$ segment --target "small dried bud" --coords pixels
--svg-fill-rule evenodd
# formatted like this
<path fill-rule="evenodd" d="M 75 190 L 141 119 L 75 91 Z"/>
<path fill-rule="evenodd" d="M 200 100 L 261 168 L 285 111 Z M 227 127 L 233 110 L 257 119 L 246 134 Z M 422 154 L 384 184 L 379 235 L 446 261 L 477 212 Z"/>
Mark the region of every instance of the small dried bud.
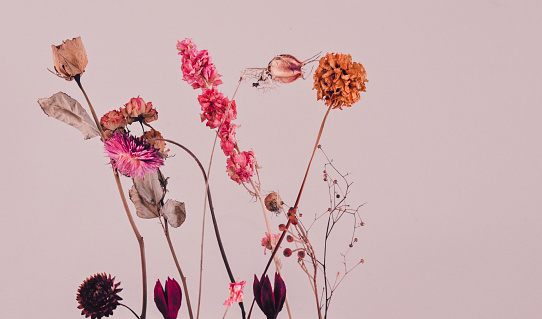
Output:
<path fill-rule="evenodd" d="M 301 250 L 301 252 L 300 250 L 297 254 L 300 259 L 304 258 L 305 256 L 305 252 Z"/>
<path fill-rule="evenodd" d="M 58 76 L 70 81 L 77 75 L 82 75 L 88 63 L 88 60 L 84 46 L 80 36 L 71 40 L 66 40 L 61 44 L 57 46 L 52 44 L 52 51 L 54 68 Z"/>
<path fill-rule="evenodd" d="M 352 248 L 353 246 L 353 244 L 349 244 L 349 247 Z"/>
<path fill-rule="evenodd" d="M 358 238 L 354 238 L 354 242 L 358 242 Z"/>
<path fill-rule="evenodd" d="M 363 222 L 364 221 L 360 222 L 360 226 L 364 226 L 366 224 Z"/>
<path fill-rule="evenodd" d="M 360 263 L 364 263 L 364 259 L 362 259 L 361 258 Z"/>
<path fill-rule="evenodd" d="M 286 248 L 285 250 L 284 248 L 283 255 L 286 257 L 290 257 L 292 253 L 291 249 L 290 248 Z"/>
<path fill-rule="evenodd" d="M 266 196 L 265 200 L 264 200 L 266 208 L 270 211 L 275 213 L 280 211 L 280 207 L 282 206 L 282 200 L 278 194 L 279 193 L 273 192 Z"/>

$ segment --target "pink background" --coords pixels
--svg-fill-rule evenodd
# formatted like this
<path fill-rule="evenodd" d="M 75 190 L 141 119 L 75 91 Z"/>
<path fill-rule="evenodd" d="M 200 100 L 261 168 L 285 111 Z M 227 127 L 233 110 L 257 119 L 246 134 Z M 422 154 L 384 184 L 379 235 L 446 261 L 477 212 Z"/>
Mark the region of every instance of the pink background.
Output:
<path fill-rule="evenodd" d="M 320 51 L 349 53 L 368 70 L 368 90 L 352 108 L 332 112 L 323 135 L 322 146 L 342 171 L 352 173 L 351 204 L 367 203 L 360 211 L 366 224 L 358 234 L 359 241 L 348 257 L 366 259 L 336 291 L 328 318 L 542 318 L 542 177 L 541 154 L 542 118 L 540 90 L 542 86 L 541 5 L 539 1 L 249 1 L 161 2 L 105 1 L 1 1 L 0 26 L 2 37 L 0 72 L 4 120 L 0 130 L 3 137 L 0 242 L 0 318 L 79 318 L 75 295 L 79 284 L 88 276 L 98 272 L 113 273 L 121 282 L 123 302 L 140 311 L 140 275 L 138 248 L 126 218 L 99 139 L 84 141 L 78 131 L 44 115 L 36 101 L 62 90 L 86 105 L 75 83 L 58 79 L 46 70 L 52 68 L 51 45 L 81 35 L 90 61 L 82 81 L 99 114 L 116 109 L 138 95 L 154 104 L 160 114 L 156 129 L 187 146 L 207 163 L 214 135 L 199 120 L 198 93 L 181 80 L 180 61 L 175 48 L 176 41 L 191 37 L 200 49 L 208 49 L 223 78 L 222 92 L 231 96 L 244 67 L 264 67 L 276 54 L 289 53 L 303 60 Z M 312 80 L 300 81 L 263 93 L 244 83 L 237 96 L 240 147 L 254 150 L 259 157 L 264 191 L 278 190 L 288 204 L 295 199 L 325 107 L 312 90 Z M 265 230 L 261 210 L 242 187 L 229 180 L 224 171 L 225 158 L 218 152 L 213 167 L 211 186 L 221 229 L 235 276 L 250 283 L 245 296 L 250 300 L 253 273 L 260 273 L 266 260 L 259 242 Z M 169 197 L 186 202 L 189 215 L 185 224 L 172 236 L 189 282 L 192 300 L 196 300 L 203 188 L 200 172 L 190 158 L 172 146 L 172 157 L 163 170 L 171 177 Z M 221 318 L 227 293 L 227 278 L 209 227 L 207 230 L 202 318 Z M 136 219 L 147 245 L 149 287 L 171 275 L 179 280 L 157 221 Z M 314 302 L 306 279 L 293 258 L 282 260 L 294 318 L 315 318 Z M 326 209 L 325 186 L 320 177 L 324 158 L 317 155 L 300 208 L 308 215 Z M 150 292 L 148 318 L 160 318 Z M 340 271 L 339 243 L 331 257 Z M 131 318 L 129 311 L 119 307 L 114 317 Z M 231 308 L 227 318 L 239 317 L 238 308 Z M 178 318 L 188 318 L 185 304 Z M 283 220 L 272 217 L 274 226 Z M 258 310 L 253 318 L 264 318 Z M 124 178 L 125 190 L 131 182 Z"/>

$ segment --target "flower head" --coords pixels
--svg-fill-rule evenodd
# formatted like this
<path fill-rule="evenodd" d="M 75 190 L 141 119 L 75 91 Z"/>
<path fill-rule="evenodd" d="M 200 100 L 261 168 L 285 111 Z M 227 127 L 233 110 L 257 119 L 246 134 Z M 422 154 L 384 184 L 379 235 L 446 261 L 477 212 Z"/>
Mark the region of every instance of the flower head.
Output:
<path fill-rule="evenodd" d="M 201 106 L 202 113 L 201 116 L 201 122 L 207 120 L 206 126 L 212 129 L 217 128 L 222 122 L 224 119 L 224 123 L 232 121 L 236 119 L 237 115 L 236 105 L 235 101 L 230 102 L 228 98 L 218 91 L 215 86 L 210 89 L 203 89 L 202 94 L 198 96 L 198 100 Z M 226 110 L 228 111 L 226 115 Z"/>
<path fill-rule="evenodd" d="M 127 124 L 127 121 L 121 111 L 113 110 L 103 115 L 100 121 L 100 125 L 101 125 L 103 130 L 106 135 L 106 138 L 108 138 L 115 132 L 124 133 L 124 128 Z"/>
<path fill-rule="evenodd" d="M 266 249 L 271 250 L 273 249 L 273 245 L 276 245 L 279 240 L 281 236 L 281 234 L 268 234 L 266 231 L 266 236 L 262 238 L 261 243 L 261 245 L 265 247 Z"/>
<path fill-rule="evenodd" d="M 54 68 L 58 76 L 70 81 L 77 75 L 82 75 L 88 63 L 88 60 L 84 46 L 82 42 L 81 37 L 77 37 L 70 40 L 66 40 L 61 44 L 57 46 L 52 44 L 52 49 Z"/>
<path fill-rule="evenodd" d="M 342 109 L 342 105 L 349 107 L 360 99 L 360 91 L 366 91 L 365 82 L 369 82 L 366 78 L 367 74 L 362 64 L 358 63 L 352 61 L 351 55 L 329 53 L 320 59 L 319 65 L 314 74 L 314 85 L 313 89 L 317 89 L 317 100 L 324 100 L 326 105 Z"/>
<path fill-rule="evenodd" d="M 152 172 L 156 172 L 159 167 L 163 164 L 163 160 L 160 156 L 157 150 L 142 138 L 136 138 L 129 135 L 116 133 L 106 140 L 104 144 L 105 150 L 107 154 L 113 162 L 116 169 L 122 174 L 131 177 L 137 177 L 144 178 L 145 174 Z"/>
<path fill-rule="evenodd" d="M 165 289 L 161 286 L 160 280 L 157 280 L 154 290 L 154 297 L 155 303 L 158 309 L 162 314 L 165 319 L 176 319 L 181 305 L 182 297 L 182 292 L 180 286 L 175 279 L 168 278 L 165 285 Z"/>
<path fill-rule="evenodd" d="M 122 113 L 127 119 L 129 125 L 135 121 L 141 121 L 145 123 L 149 123 L 158 119 L 157 111 L 153 107 L 151 102 L 146 103 L 142 98 L 138 97 L 136 98 L 132 98 L 126 105 L 125 103 L 125 108 L 121 108 Z"/>
<path fill-rule="evenodd" d="M 92 319 L 98 319 L 112 315 L 117 306 L 122 298 L 117 295 L 122 289 L 117 287 L 120 285 L 120 282 L 115 284 L 114 279 L 104 273 L 102 274 L 97 274 L 86 279 L 80 286 L 78 290 L 76 299 L 79 304 L 78 309 L 82 309 L 81 314 Z"/>
<path fill-rule="evenodd" d="M 170 150 L 169 149 L 165 149 L 166 142 L 161 140 L 153 140 L 149 141 L 149 139 L 155 139 L 153 138 L 163 139 L 162 135 L 159 131 L 152 129 L 150 131 L 146 131 L 142 136 L 143 140 L 144 139 L 156 149 L 158 150 L 161 157 L 166 158 L 167 154 Z"/>
<path fill-rule="evenodd" d="M 196 46 L 190 38 L 177 43 L 177 49 L 180 51 L 178 55 L 182 55 L 182 64 L 181 69 L 183 73 L 183 80 L 191 84 L 194 89 L 217 86 L 223 83 L 220 79 L 221 75 L 216 71 L 216 67 L 212 62 L 207 50 L 198 51 Z"/>
<path fill-rule="evenodd" d="M 235 181 L 240 184 L 242 182 L 248 182 L 254 173 L 254 165 L 257 165 L 256 159 L 255 155 L 253 151 L 244 151 L 239 154 L 235 154 L 230 156 L 227 160 L 227 171 L 231 179 Z"/>
<path fill-rule="evenodd" d="M 275 273 L 274 291 L 271 287 L 270 281 L 267 275 L 263 276 L 259 282 L 255 274 L 253 287 L 254 297 L 258 305 L 265 315 L 267 319 L 275 319 L 280 311 L 282 310 L 286 296 L 286 287 L 284 282 L 278 273 Z"/>
<path fill-rule="evenodd" d="M 246 283 L 246 281 L 240 281 L 242 282 L 234 283 L 230 283 L 229 286 L 230 297 L 225 301 L 223 305 L 230 306 L 235 302 L 242 302 L 243 300 L 243 290 L 244 286 Z"/>

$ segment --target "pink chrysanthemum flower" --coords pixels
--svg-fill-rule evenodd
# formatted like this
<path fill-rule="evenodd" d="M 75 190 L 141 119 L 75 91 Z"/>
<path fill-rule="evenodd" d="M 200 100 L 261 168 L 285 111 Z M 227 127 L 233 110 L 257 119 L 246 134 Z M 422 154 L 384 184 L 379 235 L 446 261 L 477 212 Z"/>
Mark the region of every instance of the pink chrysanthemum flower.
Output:
<path fill-rule="evenodd" d="M 147 173 L 156 172 L 159 167 L 163 164 L 163 160 L 160 156 L 158 150 L 141 138 L 136 138 L 129 135 L 117 133 L 105 141 L 104 146 L 107 154 L 113 162 L 116 169 L 122 174 L 129 177 L 138 177 L 143 178 Z"/>
<path fill-rule="evenodd" d="M 206 125 L 212 129 L 217 128 L 223 120 L 225 116 L 224 122 L 230 122 L 236 119 L 237 115 L 236 104 L 233 100 L 230 105 L 230 100 L 226 97 L 214 87 L 210 89 L 203 89 L 202 94 L 198 96 L 198 100 L 201 106 L 202 113 L 201 116 L 201 122 L 207 120 Z M 226 115 L 226 110 L 228 109 L 228 104 L 230 107 Z"/>
<path fill-rule="evenodd" d="M 266 250 L 272 250 L 273 248 L 272 244 L 276 244 L 280 238 L 281 234 L 280 233 L 276 234 L 268 234 L 266 231 L 266 236 L 262 238 L 261 243 L 261 245 L 265 247 L 264 254 L 266 253 Z"/>
<path fill-rule="evenodd" d="M 176 45 L 180 55 L 182 55 L 182 64 L 181 69 L 183 73 L 183 80 L 191 84 L 194 89 L 203 88 L 220 85 L 223 82 L 219 79 L 221 76 L 216 70 L 216 68 L 212 62 L 207 50 L 198 51 L 196 46 L 191 39 L 186 39 Z"/>
<path fill-rule="evenodd" d="M 256 159 L 255 155 L 253 151 L 244 151 L 239 154 L 231 155 L 227 160 L 227 172 L 231 179 L 240 184 L 242 182 L 249 182 L 254 173 L 254 165 L 257 165 Z"/>
<path fill-rule="evenodd" d="M 243 292 L 244 286 L 246 283 L 246 281 L 240 281 L 242 282 L 234 283 L 230 283 L 229 286 L 230 297 L 223 303 L 223 305 L 230 306 L 235 302 L 242 302 L 243 300 Z"/>

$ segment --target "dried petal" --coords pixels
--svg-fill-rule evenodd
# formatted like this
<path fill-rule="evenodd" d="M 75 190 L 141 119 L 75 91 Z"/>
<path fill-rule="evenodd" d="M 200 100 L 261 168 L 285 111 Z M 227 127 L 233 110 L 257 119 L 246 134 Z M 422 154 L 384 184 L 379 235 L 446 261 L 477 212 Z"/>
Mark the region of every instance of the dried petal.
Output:
<path fill-rule="evenodd" d="M 172 227 L 176 228 L 183 224 L 186 218 L 186 212 L 185 203 L 174 200 L 168 199 L 161 211 L 161 214 L 166 218 L 168 222 Z"/>

